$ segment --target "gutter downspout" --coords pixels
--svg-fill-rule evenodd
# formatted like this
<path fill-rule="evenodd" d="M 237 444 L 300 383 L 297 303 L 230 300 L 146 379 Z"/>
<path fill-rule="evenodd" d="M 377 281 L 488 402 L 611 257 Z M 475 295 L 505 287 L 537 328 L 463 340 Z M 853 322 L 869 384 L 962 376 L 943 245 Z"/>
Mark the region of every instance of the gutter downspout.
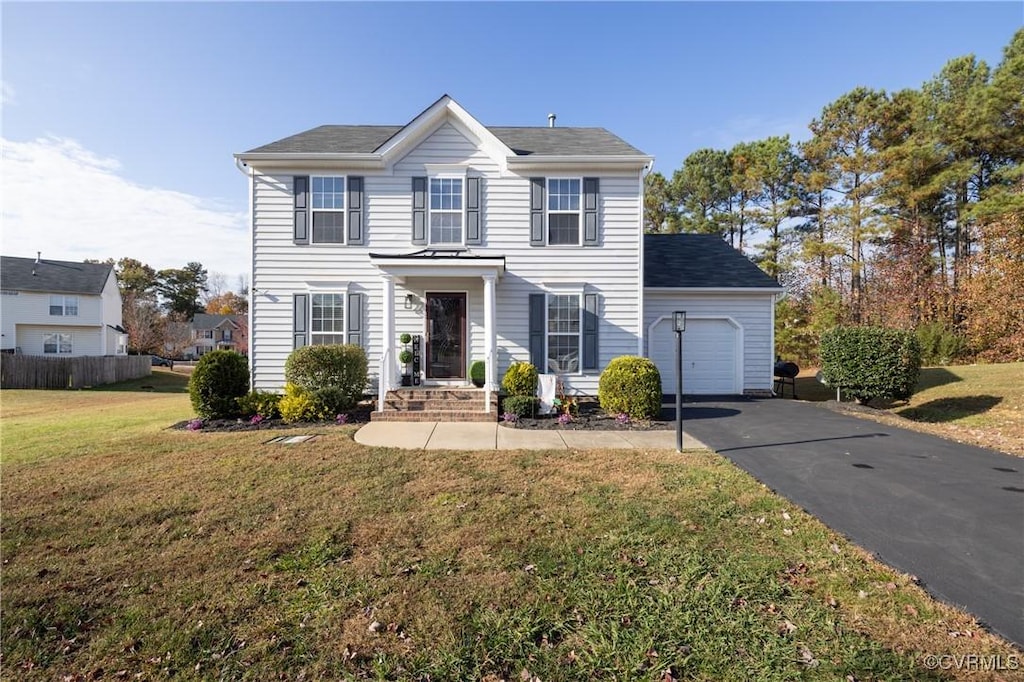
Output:
<path fill-rule="evenodd" d="M 637 350 L 637 357 L 649 357 L 644 351 L 645 341 L 645 303 L 644 274 L 645 269 L 644 234 L 644 194 L 645 178 L 653 169 L 654 158 L 640 170 L 638 179 L 640 184 L 639 191 L 640 204 L 639 209 L 639 256 L 638 279 L 638 316 L 637 321 L 638 327 Z"/>

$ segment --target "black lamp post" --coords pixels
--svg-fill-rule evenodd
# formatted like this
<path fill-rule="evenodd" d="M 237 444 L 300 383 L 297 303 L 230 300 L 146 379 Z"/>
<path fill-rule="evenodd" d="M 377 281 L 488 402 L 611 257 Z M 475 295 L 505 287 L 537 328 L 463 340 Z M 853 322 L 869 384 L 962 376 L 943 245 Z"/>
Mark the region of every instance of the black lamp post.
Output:
<path fill-rule="evenodd" d="M 682 452 L 683 446 L 682 413 L 682 336 L 685 331 L 686 311 L 673 311 L 673 330 L 675 334 L 676 358 L 675 368 L 676 372 L 676 447 L 678 452 Z"/>

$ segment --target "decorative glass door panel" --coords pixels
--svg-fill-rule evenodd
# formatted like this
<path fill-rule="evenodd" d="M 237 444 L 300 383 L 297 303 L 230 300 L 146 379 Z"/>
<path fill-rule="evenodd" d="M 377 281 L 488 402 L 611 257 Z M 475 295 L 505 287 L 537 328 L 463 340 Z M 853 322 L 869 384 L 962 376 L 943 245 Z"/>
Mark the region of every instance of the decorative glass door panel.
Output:
<path fill-rule="evenodd" d="M 426 349 L 427 364 L 425 376 L 429 379 L 464 379 L 466 364 L 466 293 L 426 293 L 427 330 Z"/>

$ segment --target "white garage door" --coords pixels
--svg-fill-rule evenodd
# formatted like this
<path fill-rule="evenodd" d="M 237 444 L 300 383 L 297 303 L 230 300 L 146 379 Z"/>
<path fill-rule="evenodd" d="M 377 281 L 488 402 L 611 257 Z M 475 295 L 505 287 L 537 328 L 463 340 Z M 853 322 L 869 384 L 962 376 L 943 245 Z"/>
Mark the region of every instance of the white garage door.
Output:
<path fill-rule="evenodd" d="M 691 395 L 737 394 L 743 392 L 737 382 L 737 368 L 738 330 L 726 320 L 707 319 L 688 319 L 683 337 L 683 393 Z M 655 325 L 649 340 L 650 356 L 655 362 L 661 374 L 663 393 L 670 394 L 675 392 L 675 336 L 670 318 Z"/>

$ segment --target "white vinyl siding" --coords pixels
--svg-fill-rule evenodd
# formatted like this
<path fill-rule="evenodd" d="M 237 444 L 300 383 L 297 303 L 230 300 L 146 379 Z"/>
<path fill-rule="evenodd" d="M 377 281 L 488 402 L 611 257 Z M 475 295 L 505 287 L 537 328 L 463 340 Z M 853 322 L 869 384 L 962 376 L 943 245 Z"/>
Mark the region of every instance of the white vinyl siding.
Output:
<path fill-rule="evenodd" d="M 25 355 L 52 356 L 59 355 L 76 357 L 83 356 L 105 355 L 103 329 L 97 326 L 89 326 L 73 327 L 65 325 L 28 325 L 16 324 L 15 345 Z M 52 344 L 54 334 L 61 334 L 68 335 L 71 340 L 71 349 L 69 353 L 46 353 L 44 347 L 48 342 Z"/>
<path fill-rule="evenodd" d="M 717 320 L 721 324 L 729 323 L 737 330 L 736 341 L 742 345 L 737 350 L 737 363 L 741 364 L 742 371 L 740 391 L 766 390 L 772 387 L 773 350 L 772 345 L 772 318 L 773 296 L 769 293 L 718 293 L 698 292 L 688 293 L 681 289 L 679 293 L 651 292 L 645 295 L 645 328 L 650 328 L 659 318 L 672 315 L 673 311 L 684 309 L 687 313 L 687 330 L 697 320 Z M 661 328 L 671 328 L 671 320 L 656 327 L 653 336 L 648 337 L 645 352 L 650 357 L 671 357 L 671 353 L 666 354 L 665 344 L 674 343 Z M 684 332 L 683 342 L 685 355 L 686 337 Z"/>
<path fill-rule="evenodd" d="M 364 176 L 364 214 L 365 246 L 296 246 L 293 241 L 293 175 L 309 175 L 311 170 L 300 165 L 271 173 L 255 172 L 253 183 L 254 258 L 251 349 L 255 389 L 282 390 L 284 361 L 293 348 L 292 295 L 334 282 L 347 282 L 351 293 L 364 293 L 363 345 L 368 355 L 371 384 L 375 384 L 383 342 L 381 337 L 382 297 L 381 272 L 369 262 L 369 253 L 408 254 L 424 247 L 411 245 L 411 177 L 431 176 L 428 165 L 462 165 L 481 182 L 480 218 L 483 244 L 467 248 L 471 255 L 505 257 L 506 273 L 496 285 L 497 376 L 499 381 L 513 360 L 529 361 L 529 295 L 546 290 L 549 283 L 587 282 L 587 292 L 601 296 L 601 316 L 598 332 L 598 367 L 602 369 L 613 356 L 638 353 L 639 321 L 640 215 L 642 185 L 639 172 L 609 175 L 584 167 L 572 170 L 576 177 L 600 177 L 599 214 L 602 238 L 601 247 L 551 250 L 529 247 L 530 178 L 538 173 L 501 173 L 498 161 L 486 155 L 456 121 L 443 123 L 385 172 L 357 171 Z M 396 337 L 403 332 L 424 333 L 423 291 L 467 291 L 468 361 L 484 358 L 483 283 L 479 278 L 437 278 L 411 277 L 395 284 L 395 349 L 401 350 Z M 565 378 L 568 387 L 595 395 L 599 370 Z M 411 309 L 405 309 L 405 294 L 412 292 L 418 299 Z M 396 374 L 402 370 L 394 359 Z"/>

